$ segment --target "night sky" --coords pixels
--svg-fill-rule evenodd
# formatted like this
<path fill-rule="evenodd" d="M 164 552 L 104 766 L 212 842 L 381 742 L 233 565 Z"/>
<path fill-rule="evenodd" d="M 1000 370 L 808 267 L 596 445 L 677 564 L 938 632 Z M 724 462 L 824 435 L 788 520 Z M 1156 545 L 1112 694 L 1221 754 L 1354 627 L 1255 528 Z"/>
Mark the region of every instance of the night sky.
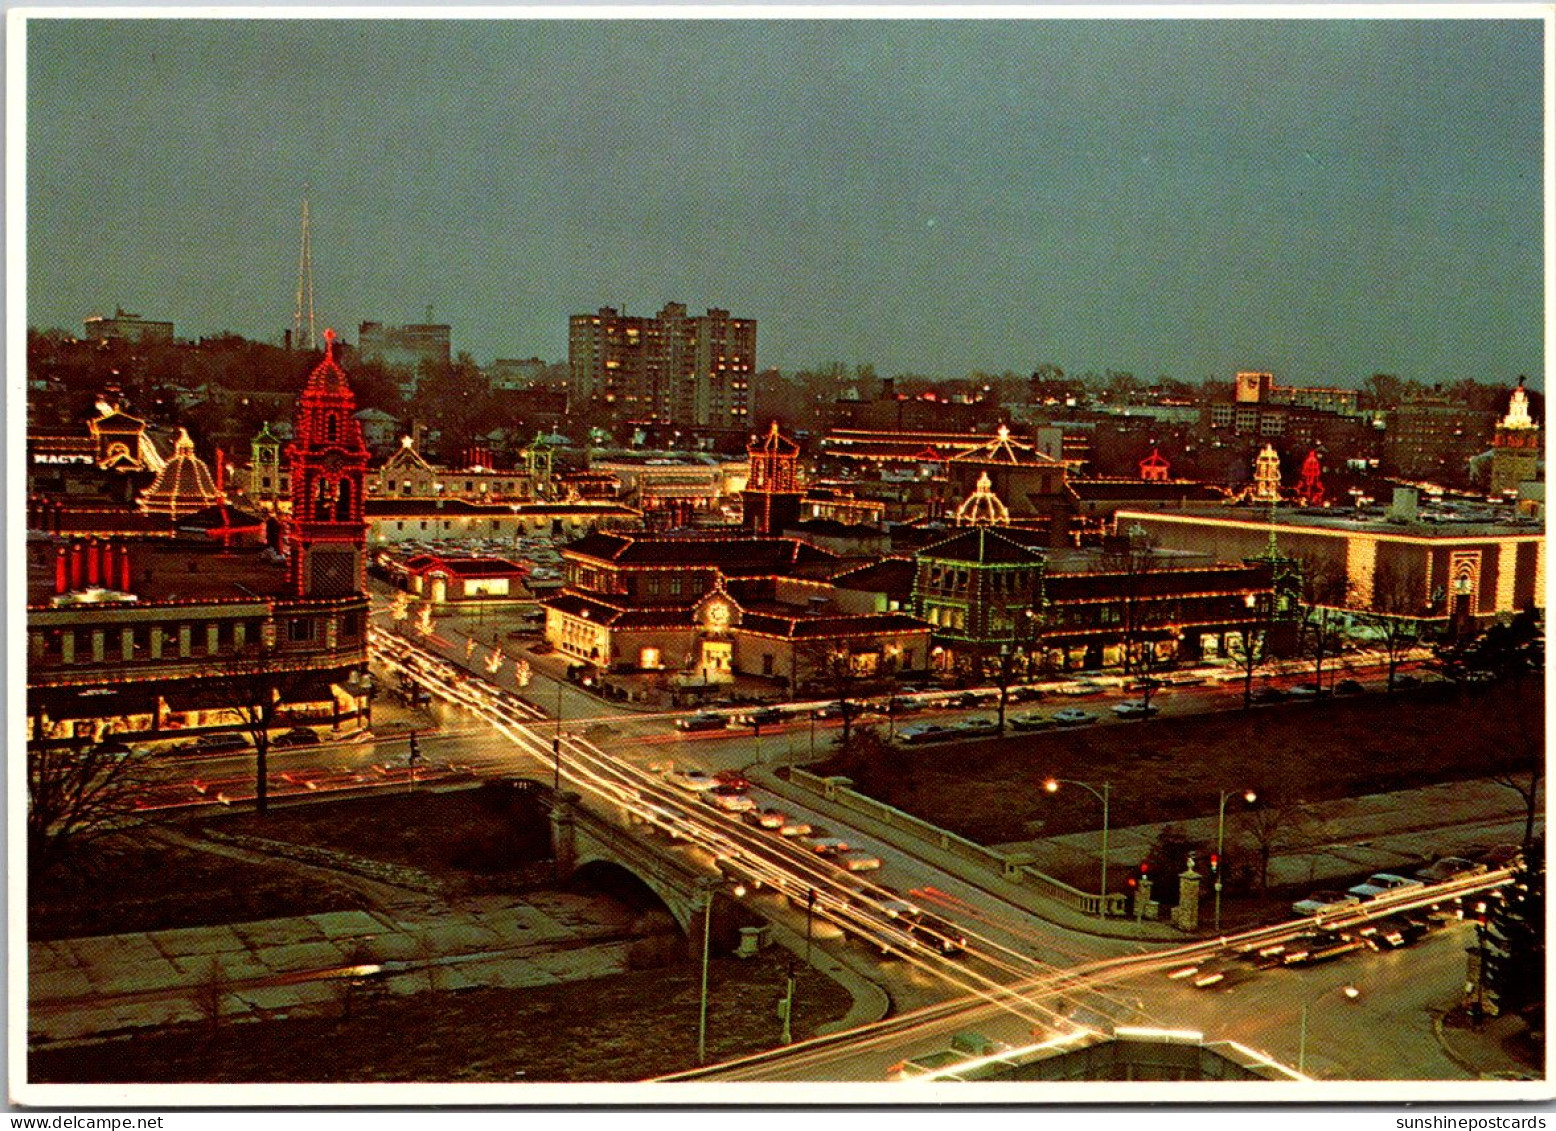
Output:
<path fill-rule="evenodd" d="M 1356 384 L 1376 370 L 1424 381 L 1542 379 L 1542 26 L 1537 22 L 781 22 L 33 21 L 28 26 L 28 322 L 79 331 L 82 317 L 121 306 L 192 336 L 226 330 L 273 341 L 292 323 L 302 189 L 310 184 L 319 318 L 354 340 L 359 321 L 452 323 L 454 346 L 475 356 L 566 358 L 567 316 L 608 304 L 651 315 L 667 300 L 757 318 L 759 366 L 873 363 L 881 373 L 1029 372 L 1039 363 L 1195 379 L 1266 367 L 1283 381 Z"/>

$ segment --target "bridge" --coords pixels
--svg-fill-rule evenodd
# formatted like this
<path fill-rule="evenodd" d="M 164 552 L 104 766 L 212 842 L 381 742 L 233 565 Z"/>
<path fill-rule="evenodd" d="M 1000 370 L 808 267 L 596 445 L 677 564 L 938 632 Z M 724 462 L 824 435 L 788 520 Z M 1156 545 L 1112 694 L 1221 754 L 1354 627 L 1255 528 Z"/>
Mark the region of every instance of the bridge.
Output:
<path fill-rule="evenodd" d="M 701 953 L 704 911 L 711 901 L 714 916 L 708 929 L 725 942 L 743 922 L 756 920 L 718 887 L 723 880 L 717 872 L 697 866 L 676 853 L 666 853 L 646 824 L 641 833 L 615 824 L 606 817 L 582 805 L 579 793 L 563 790 L 552 809 L 552 844 L 559 880 L 581 875 L 622 872 L 654 894 L 685 933 L 693 958 Z"/>

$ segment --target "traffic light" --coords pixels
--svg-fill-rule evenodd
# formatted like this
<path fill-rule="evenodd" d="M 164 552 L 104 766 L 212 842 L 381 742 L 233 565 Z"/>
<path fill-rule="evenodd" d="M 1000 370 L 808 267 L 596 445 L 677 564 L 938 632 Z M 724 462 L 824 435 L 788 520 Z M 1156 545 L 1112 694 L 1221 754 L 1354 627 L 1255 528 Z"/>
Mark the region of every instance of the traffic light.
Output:
<path fill-rule="evenodd" d="M 1212 872 L 1219 872 L 1219 856 L 1213 852 L 1210 856 L 1210 868 Z"/>

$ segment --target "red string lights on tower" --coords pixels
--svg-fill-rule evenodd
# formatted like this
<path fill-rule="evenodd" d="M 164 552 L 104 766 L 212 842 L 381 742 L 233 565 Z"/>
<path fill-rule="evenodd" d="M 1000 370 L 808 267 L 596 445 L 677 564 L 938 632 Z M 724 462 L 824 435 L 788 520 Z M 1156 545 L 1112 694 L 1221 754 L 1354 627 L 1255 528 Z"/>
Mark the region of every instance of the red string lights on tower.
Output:
<path fill-rule="evenodd" d="M 363 497 L 369 455 L 355 411 L 355 401 L 345 375 L 333 358 L 334 331 L 324 331 L 325 357 L 309 376 L 299 402 L 293 440 L 287 451 L 291 481 L 291 513 L 287 526 L 290 560 L 290 588 L 299 597 L 345 597 L 365 586 L 365 525 Z"/>

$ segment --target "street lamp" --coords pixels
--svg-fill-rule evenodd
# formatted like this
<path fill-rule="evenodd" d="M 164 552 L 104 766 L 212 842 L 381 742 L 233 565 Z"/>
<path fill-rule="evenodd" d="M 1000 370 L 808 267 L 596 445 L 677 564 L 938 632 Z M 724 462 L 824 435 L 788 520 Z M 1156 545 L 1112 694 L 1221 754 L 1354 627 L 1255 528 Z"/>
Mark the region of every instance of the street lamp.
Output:
<path fill-rule="evenodd" d="M 1109 813 L 1111 783 L 1103 782 L 1100 789 L 1088 783 L 1069 779 L 1049 778 L 1044 784 L 1044 789 L 1049 793 L 1056 793 L 1061 784 L 1069 784 L 1088 790 L 1101 801 L 1103 814 L 1101 853 L 1101 881 L 1099 891 L 1099 915 L 1103 918 L 1107 918 L 1107 881 L 1108 859 Z"/>
<path fill-rule="evenodd" d="M 705 877 L 698 882 L 703 894 L 702 908 L 704 923 L 702 958 L 697 1060 L 699 1065 L 705 1064 L 707 1015 L 708 1005 L 708 983 L 713 895 L 719 885 L 719 880 Z"/>
<path fill-rule="evenodd" d="M 1217 848 L 1215 859 L 1214 904 L 1215 929 L 1218 935 L 1221 927 L 1222 859 L 1224 840 L 1224 822 L 1225 806 L 1228 799 L 1240 791 L 1234 790 L 1224 790 L 1219 792 L 1218 815 Z M 1246 790 L 1241 792 L 1244 801 L 1251 805 L 1257 801 L 1257 794 L 1252 790 Z"/>

